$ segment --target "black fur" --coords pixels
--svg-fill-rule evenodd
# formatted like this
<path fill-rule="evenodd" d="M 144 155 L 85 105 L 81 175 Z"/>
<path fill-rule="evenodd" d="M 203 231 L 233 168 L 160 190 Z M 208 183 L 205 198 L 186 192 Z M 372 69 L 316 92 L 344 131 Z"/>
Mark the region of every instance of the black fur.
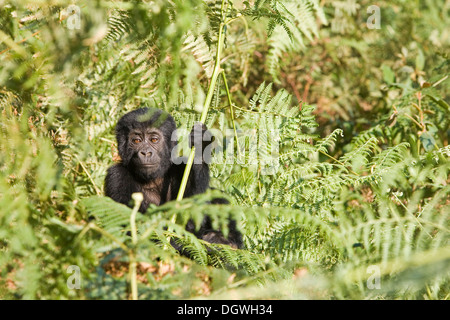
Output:
<path fill-rule="evenodd" d="M 176 154 L 176 138 L 171 136 L 176 129 L 176 125 L 172 116 L 166 112 L 155 108 L 144 108 L 132 111 L 124 115 L 118 122 L 116 128 L 116 136 L 118 144 L 118 150 L 122 161 L 108 169 L 105 181 L 105 195 L 116 201 L 131 207 L 131 195 L 136 192 L 143 192 L 144 199 L 139 210 L 144 214 L 150 204 L 161 205 L 169 201 L 176 199 L 185 167 L 185 159 L 176 158 L 177 161 L 172 161 L 171 154 Z M 202 157 L 202 153 L 207 143 L 196 140 L 194 142 L 194 132 L 206 132 L 206 127 L 198 122 L 192 130 L 190 138 L 191 144 L 200 142 L 203 147 L 197 148 L 196 159 L 201 158 L 200 163 L 194 162 L 185 191 L 184 198 L 205 192 L 209 186 L 209 167 Z M 242 246 L 241 234 L 236 230 L 235 221 L 230 221 L 230 232 L 227 240 L 220 231 L 212 230 L 209 218 L 205 217 L 200 230 L 196 231 L 191 220 L 185 228 L 201 239 L 212 243 L 223 243 L 238 248 Z M 158 137 L 158 142 L 154 143 L 150 142 L 152 137 Z"/>

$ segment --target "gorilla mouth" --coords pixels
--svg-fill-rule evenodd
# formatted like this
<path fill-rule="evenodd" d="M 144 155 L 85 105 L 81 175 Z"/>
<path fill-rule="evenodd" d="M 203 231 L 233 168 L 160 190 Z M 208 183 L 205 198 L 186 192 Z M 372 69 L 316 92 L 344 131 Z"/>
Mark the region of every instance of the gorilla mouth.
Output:
<path fill-rule="evenodd" d="M 142 167 L 147 168 L 154 167 L 158 165 L 156 164 L 141 164 Z"/>

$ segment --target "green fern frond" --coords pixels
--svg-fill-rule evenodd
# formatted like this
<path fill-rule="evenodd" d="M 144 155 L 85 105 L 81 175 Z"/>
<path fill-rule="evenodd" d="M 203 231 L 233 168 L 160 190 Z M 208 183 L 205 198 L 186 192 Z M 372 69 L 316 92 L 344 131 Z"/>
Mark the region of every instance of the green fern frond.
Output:
<path fill-rule="evenodd" d="M 214 52 L 211 48 L 211 45 L 208 45 L 204 38 L 199 36 L 195 37 L 193 34 L 188 34 L 184 42 L 184 46 L 182 51 L 190 51 L 194 57 L 201 65 L 207 77 L 211 78 L 213 72 L 214 66 Z"/>
<path fill-rule="evenodd" d="M 279 82 L 278 78 L 279 68 L 279 62 L 283 53 L 298 51 L 304 48 L 304 44 L 303 37 L 307 37 L 312 42 L 313 36 L 318 37 L 318 25 L 316 18 L 318 17 L 322 23 L 326 22 L 323 10 L 320 7 L 317 0 L 312 0 L 290 1 L 286 0 L 281 3 L 283 8 L 280 14 L 288 17 L 290 23 L 286 23 L 285 20 L 274 19 L 269 22 L 269 37 L 269 43 L 270 47 L 269 54 L 267 58 L 268 69 L 275 82 Z"/>
<path fill-rule="evenodd" d="M 116 203 L 112 199 L 103 197 L 90 197 L 82 200 L 81 203 L 86 207 L 88 214 L 95 218 L 97 224 L 107 232 L 119 237 L 122 239 L 126 238 L 126 233 L 129 227 L 131 210 L 130 208 L 124 205 Z"/>
<path fill-rule="evenodd" d="M 350 164 L 351 163 L 353 167 L 357 169 L 361 165 L 365 166 L 369 161 L 370 156 L 378 149 L 378 140 L 374 137 L 368 138 L 368 140 L 361 144 L 356 146 L 355 148 L 341 157 L 340 160 L 344 165 Z"/>
<path fill-rule="evenodd" d="M 369 165 L 369 167 L 373 168 L 377 171 L 383 170 L 390 167 L 404 159 L 408 149 L 409 145 L 408 143 L 400 143 L 399 145 L 392 147 L 382 151 L 382 152 L 377 154 L 373 157 L 372 161 Z"/>
<path fill-rule="evenodd" d="M 336 129 L 326 137 L 323 139 L 317 142 L 316 145 L 317 151 L 321 152 L 326 153 L 328 152 L 328 148 L 333 148 L 338 138 L 338 134 L 339 136 L 343 137 L 343 130 L 341 129 Z"/>

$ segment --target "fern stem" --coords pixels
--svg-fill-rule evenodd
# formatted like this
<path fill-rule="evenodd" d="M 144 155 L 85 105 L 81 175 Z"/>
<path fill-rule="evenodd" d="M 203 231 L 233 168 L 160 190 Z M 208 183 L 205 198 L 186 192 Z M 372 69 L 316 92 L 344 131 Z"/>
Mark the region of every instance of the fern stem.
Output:
<path fill-rule="evenodd" d="M 409 118 L 411 120 L 421 129 L 423 129 L 422 125 L 409 115 L 407 114 L 404 115 Z"/>
<path fill-rule="evenodd" d="M 431 238 L 433 237 L 425 230 L 425 229 L 419 220 L 406 206 L 397 196 L 396 193 L 392 193 L 392 194 L 400 205 L 404 208 L 407 213 L 411 215 L 411 216 L 418 224 L 422 230 L 424 230 L 427 235 Z"/>
<path fill-rule="evenodd" d="M 136 216 L 141 204 L 143 200 L 143 196 L 142 193 L 135 193 L 131 196 L 135 202 L 132 212 L 130 216 L 130 224 L 131 232 L 133 247 L 129 254 L 130 263 L 129 266 L 130 272 L 131 294 L 131 300 L 138 300 L 137 279 L 137 274 L 136 270 L 137 266 L 136 255 L 136 246 L 138 241 L 136 223 Z"/>
<path fill-rule="evenodd" d="M 337 159 L 320 150 L 317 150 L 321 153 L 326 156 L 335 161 L 344 167 L 346 167 L 346 165 Z M 348 168 L 346 169 L 353 174 L 357 176 L 359 176 L 359 174 L 358 174 L 352 170 Z"/>
<path fill-rule="evenodd" d="M 91 182 L 97 194 L 97 195 L 101 195 L 101 191 L 100 190 L 95 183 L 92 177 L 85 166 L 84 165 L 82 161 L 81 161 L 77 155 L 75 155 L 83 169 L 87 175 Z"/>
<path fill-rule="evenodd" d="M 130 224 L 132 240 L 133 245 L 136 245 L 138 240 L 137 235 L 136 220 L 136 216 L 141 204 L 143 200 L 143 196 L 142 193 L 133 193 L 132 198 L 135 202 L 132 212 L 130 216 Z"/>
<path fill-rule="evenodd" d="M 200 120 L 201 123 L 205 123 L 208 112 L 214 92 L 215 87 L 217 79 L 221 70 L 220 66 L 221 54 L 225 39 L 224 6 L 225 1 L 223 0 L 221 9 L 222 15 L 222 21 L 219 26 L 219 32 L 217 44 L 217 51 L 215 60 L 215 64 L 213 72 L 207 94 L 204 104 Z M 191 149 L 186 165 L 177 197 L 177 201 L 182 200 L 184 195 L 188 179 L 193 163 L 195 155 L 195 145 Z"/>
<path fill-rule="evenodd" d="M 117 244 L 118 244 L 121 249 L 128 253 L 130 252 L 129 248 L 113 235 L 94 224 L 92 224 L 89 228 L 95 231 L 110 239 Z"/>
<path fill-rule="evenodd" d="M 233 102 L 232 104 L 231 95 L 229 89 L 225 72 L 222 69 L 222 75 L 226 92 L 229 105 L 230 109 L 232 123 L 236 142 L 238 156 L 242 158 L 242 156 L 239 144 L 237 132 L 234 117 Z M 253 204 L 253 200 L 248 189 L 246 185 L 245 184 L 245 188 L 247 192 L 248 197 L 251 203 Z M 244 170 L 241 170 L 241 173 L 244 180 L 245 180 Z M 261 187 L 260 182 L 258 177 L 259 188 L 261 194 Z"/>
<path fill-rule="evenodd" d="M 131 300 L 138 300 L 137 283 L 137 271 L 136 273 L 137 264 L 134 252 L 130 255 L 130 272 L 131 292 Z"/>
<path fill-rule="evenodd" d="M 226 92 L 229 105 L 230 109 L 231 119 L 233 127 L 235 138 L 236 138 L 236 142 L 238 142 L 237 138 L 237 132 L 236 128 L 234 115 L 233 104 L 231 98 L 231 94 L 230 94 L 226 76 L 224 71 L 222 69 L 222 75 Z M 239 156 L 241 156 L 240 149 L 239 147 L 237 148 Z"/>

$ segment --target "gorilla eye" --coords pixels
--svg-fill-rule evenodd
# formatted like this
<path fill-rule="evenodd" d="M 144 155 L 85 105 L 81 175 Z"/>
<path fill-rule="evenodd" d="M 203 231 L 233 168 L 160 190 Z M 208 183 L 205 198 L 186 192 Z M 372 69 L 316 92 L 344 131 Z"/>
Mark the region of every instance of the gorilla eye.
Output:
<path fill-rule="evenodd" d="M 139 138 L 134 138 L 133 141 L 136 145 L 137 144 L 141 142 L 141 139 Z"/>
<path fill-rule="evenodd" d="M 160 140 L 156 137 L 152 137 L 150 141 L 153 143 L 156 143 Z"/>

